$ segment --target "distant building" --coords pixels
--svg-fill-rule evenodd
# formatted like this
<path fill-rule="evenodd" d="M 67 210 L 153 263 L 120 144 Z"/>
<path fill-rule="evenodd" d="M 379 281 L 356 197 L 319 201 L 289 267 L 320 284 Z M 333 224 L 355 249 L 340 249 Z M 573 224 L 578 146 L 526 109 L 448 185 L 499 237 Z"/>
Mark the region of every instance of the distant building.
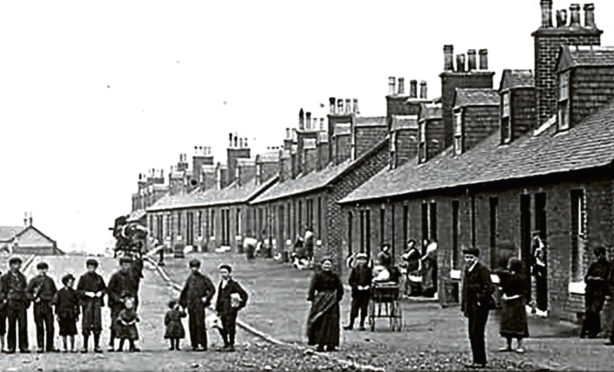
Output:
<path fill-rule="evenodd" d="M 24 226 L 0 226 L 0 252 L 4 253 L 28 255 L 30 254 L 43 255 L 60 255 L 65 254 L 57 246 L 57 242 L 43 233 L 32 225 L 32 216 L 24 218 Z"/>

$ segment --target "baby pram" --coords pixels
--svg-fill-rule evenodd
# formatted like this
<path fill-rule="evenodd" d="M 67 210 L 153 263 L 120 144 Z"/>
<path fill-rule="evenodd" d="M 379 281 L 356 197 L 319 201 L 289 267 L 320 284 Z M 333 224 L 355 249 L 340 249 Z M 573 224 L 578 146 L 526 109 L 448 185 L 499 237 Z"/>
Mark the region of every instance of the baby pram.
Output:
<path fill-rule="evenodd" d="M 381 318 L 389 318 L 390 326 L 392 331 L 401 331 L 403 322 L 402 319 L 402 310 L 399 303 L 399 296 L 400 292 L 398 283 L 393 282 L 374 282 L 371 288 L 371 294 L 369 304 L 369 319 L 371 331 L 375 330 L 376 319 Z"/>

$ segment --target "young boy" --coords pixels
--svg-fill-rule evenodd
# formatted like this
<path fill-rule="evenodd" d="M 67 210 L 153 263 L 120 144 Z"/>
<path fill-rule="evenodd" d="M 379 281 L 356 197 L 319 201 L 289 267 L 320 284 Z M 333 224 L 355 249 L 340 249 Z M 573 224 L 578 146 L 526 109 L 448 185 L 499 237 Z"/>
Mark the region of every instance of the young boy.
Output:
<path fill-rule="evenodd" d="M 367 262 L 368 256 L 364 253 L 360 253 L 356 255 L 356 267 L 352 269 L 349 278 L 349 284 L 352 289 L 352 296 L 350 318 L 349 324 L 343 328 L 346 330 L 353 330 L 354 322 L 360 311 L 360 330 L 364 332 L 365 328 L 364 325 L 367 314 L 367 310 L 370 296 L 370 286 L 373 278 L 371 269 L 368 267 Z"/>
<path fill-rule="evenodd" d="M 234 347 L 236 328 L 236 319 L 239 310 L 246 306 L 248 295 L 242 287 L 231 276 L 231 266 L 223 263 L 219 268 L 221 279 L 218 290 L 218 295 L 216 305 L 216 310 L 221 319 L 222 326 L 219 330 L 224 342 L 224 346 L 223 351 L 231 352 L 235 351 Z"/>
<path fill-rule="evenodd" d="M 61 279 L 64 287 L 57 292 L 54 298 L 55 312 L 60 330 L 59 329 L 59 334 L 62 338 L 63 342 L 63 352 L 68 352 L 67 341 L 67 336 L 70 340 L 70 352 L 76 352 L 75 345 L 75 336 L 77 333 L 77 328 L 76 324 L 80 312 L 79 309 L 79 296 L 77 292 L 73 287 L 75 282 L 75 277 L 71 274 L 67 274 Z"/>
<path fill-rule="evenodd" d="M 94 352 L 98 353 L 102 353 L 100 346 L 100 334 L 102 329 L 101 314 L 101 307 L 105 305 L 103 298 L 106 291 L 106 286 L 102 277 L 96 273 L 98 262 L 94 259 L 87 259 L 86 264 L 87 272 L 80 277 L 77 286 L 77 291 L 81 299 L 81 303 L 83 315 L 82 322 L 83 346 L 82 353 L 88 353 L 88 339 L 91 332 L 94 336 Z"/>
<path fill-rule="evenodd" d="M 38 275 L 32 278 L 28 284 L 26 292 L 29 297 L 34 303 L 34 319 L 36 327 L 37 344 L 39 353 L 56 351 L 54 347 L 54 324 L 52 302 L 57 291 L 55 283 L 47 274 L 48 268 L 48 264 L 44 262 L 37 263 Z"/>

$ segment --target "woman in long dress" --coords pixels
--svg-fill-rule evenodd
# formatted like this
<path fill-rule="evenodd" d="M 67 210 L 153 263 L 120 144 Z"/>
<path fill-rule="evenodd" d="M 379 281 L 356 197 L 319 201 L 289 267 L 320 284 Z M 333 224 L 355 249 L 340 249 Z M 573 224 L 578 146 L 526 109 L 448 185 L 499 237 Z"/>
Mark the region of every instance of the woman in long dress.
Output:
<path fill-rule="evenodd" d="M 527 288 L 527 282 L 523 272 L 523 266 L 522 261 L 517 258 L 513 257 L 508 260 L 508 268 L 504 271 L 498 271 L 497 273 L 500 278 L 501 296 L 501 304 L 502 308 L 500 324 L 500 335 L 505 338 L 507 342 L 507 346 L 500 349 L 500 351 L 512 351 L 512 342 L 515 337 L 517 344 L 516 352 L 521 353 L 526 352 L 522 346 L 522 340 L 529 336 L 526 311 L 525 306 L 525 296 Z"/>
<path fill-rule="evenodd" d="M 312 302 L 307 324 L 308 345 L 318 345 L 317 351 L 335 351 L 339 345 L 340 333 L 340 307 L 339 305 L 343 295 L 343 285 L 338 275 L 333 272 L 333 263 L 330 258 L 326 258 L 321 261 L 321 270 L 316 272 L 312 279 L 307 300 Z"/>

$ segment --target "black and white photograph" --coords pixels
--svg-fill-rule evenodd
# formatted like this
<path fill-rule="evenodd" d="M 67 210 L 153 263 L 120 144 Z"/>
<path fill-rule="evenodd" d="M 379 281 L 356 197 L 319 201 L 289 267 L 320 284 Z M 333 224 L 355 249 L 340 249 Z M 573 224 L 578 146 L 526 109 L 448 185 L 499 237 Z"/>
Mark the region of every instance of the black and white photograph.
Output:
<path fill-rule="evenodd" d="M 614 371 L 614 0 L 379 0 L 235 0 L 222 2 L 190 0 L 7 0 L 0 3 L 0 289 L 0 371 L 333 371 Z"/>

